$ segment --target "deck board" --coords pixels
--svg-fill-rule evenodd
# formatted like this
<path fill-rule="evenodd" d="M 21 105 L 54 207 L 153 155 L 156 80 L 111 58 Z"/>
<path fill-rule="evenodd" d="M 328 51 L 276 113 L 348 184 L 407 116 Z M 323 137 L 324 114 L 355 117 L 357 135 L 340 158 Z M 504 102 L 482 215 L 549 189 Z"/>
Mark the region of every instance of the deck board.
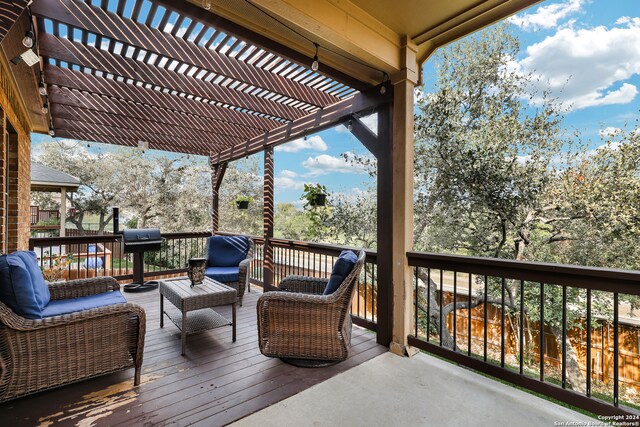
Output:
<path fill-rule="evenodd" d="M 225 425 L 289 397 L 385 352 L 387 348 L 377 345 L 374 334 L 354 326 L 351 355 L 346 361 L 326 368 L 314 369 L 297 368 L 261 354 L 257 346 L 256 303 L 260 293 L 254 290 L 244 296 L 244 305 L 237 310 L 237 341 L 231 343 L 231 327 L 224 327 L 188 336 L 185 356 L 180 356 L 180 331 L 165 317 L 165 328 L 159 328 L 160 313 L 158 292 L 126 294 L 127 299 L 143 306 L 147 314 L 147 327 L 142 382 L 138 388 L 133 387 L 133 370 L 107 375 L 0 404 L 3 424 L 15 426 L 68 426 L 191 425 L 214 426 Z M 231 307 L 219 307 L 215 309 L 225 316 L 231 316 Z"/>

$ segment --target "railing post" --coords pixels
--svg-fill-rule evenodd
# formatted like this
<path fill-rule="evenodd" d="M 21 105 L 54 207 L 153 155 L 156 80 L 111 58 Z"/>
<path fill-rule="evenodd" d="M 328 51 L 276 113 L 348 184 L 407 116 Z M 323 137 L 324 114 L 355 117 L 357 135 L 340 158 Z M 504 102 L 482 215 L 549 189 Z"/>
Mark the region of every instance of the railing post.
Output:
<path fill-rule="evenodd" d="M 263 220 L 264 249 L 263 254 L 263 287 L 264 291 L 270 290 L 273 284 L 274 269 L 273 262 L 273 248 L 271 244 L 271 239 L 273 238 L 274 222 L 274 170 L 273 147 L 269 147 L 264 150 L 264 175 Z"/>

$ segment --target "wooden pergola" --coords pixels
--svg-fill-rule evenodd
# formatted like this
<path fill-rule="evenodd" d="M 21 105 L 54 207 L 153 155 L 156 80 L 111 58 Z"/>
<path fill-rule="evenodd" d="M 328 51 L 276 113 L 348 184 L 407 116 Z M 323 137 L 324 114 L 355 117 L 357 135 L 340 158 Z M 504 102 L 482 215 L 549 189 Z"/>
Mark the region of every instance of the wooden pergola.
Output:
<path fill-rule="evenodd" d="M 479 0 L 422 2 L 404 0 L 397 2 L 354 0 L 349 2 L 292 0 L 152 1 L 147 8 L 142 0 L 35 0 L 30 6 L 41 62 L 41 74 L 48 93 L 40 99 L 47 112 L 32 121 L 31 130 L 61 137 L 209 156 L 212 173 L 213 199 L 213 231 L 217 230 L 218 191 L 228 162 L 264 151 L 264 278 L 266 290 L 273 284 L 272 251 L 269 241 L 273 236 L 274 198 L 273 147 L 279 144 L 350 120 L 352 134 L 376 157 L 378 164 L 378 342 L 403 355 L 408 352 L 407 337 L 412 325 L 411 307 L 412 277 L 405 257 L 413 242 L 413 92 L 420 79 L 420 66 L 436 48 L 534 4 L 539 0 Z M 359 118 L 374 113 L 378 115 L 378 132 L 372 132 Z M 0 12 L 0 41 L 10 27 Z M 29 26 L 30 13 L 22 12 L 20 33 Z M 27 2 L 13 2 L 10 13 L 26 8 Z M 316 72 L 311 66 L 315 59 L 321 63 Z M 31 83 L 40 81 L 37 72 Z"/>

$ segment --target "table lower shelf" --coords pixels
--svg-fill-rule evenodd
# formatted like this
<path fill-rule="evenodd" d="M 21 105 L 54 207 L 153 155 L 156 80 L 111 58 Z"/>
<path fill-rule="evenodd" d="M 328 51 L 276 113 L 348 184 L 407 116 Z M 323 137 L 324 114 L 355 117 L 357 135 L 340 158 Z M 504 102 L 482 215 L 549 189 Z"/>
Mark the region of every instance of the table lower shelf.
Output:
<path fill-rule="evenodd" d="M 187 323 L 185 331 L 188 334 L 195 333 L 224 326 L 232 325 L 232 322 L 221 315 L 211 308 L 198 309 L 200 310 L 189 311 L 187 314 Z M 179 309 L 172 307 L 168 307 L 163 311 L 175 325 L 182 331 L 182 314 Z"/>

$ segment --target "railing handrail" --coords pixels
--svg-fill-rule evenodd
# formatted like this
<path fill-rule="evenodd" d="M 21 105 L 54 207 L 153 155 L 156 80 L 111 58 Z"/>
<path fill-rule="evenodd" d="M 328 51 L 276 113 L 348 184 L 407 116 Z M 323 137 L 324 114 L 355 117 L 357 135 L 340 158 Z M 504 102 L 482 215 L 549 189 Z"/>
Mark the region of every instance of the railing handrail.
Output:
<path fill-rule="evenodd" d="M 569 286 L 629 294 L 640 294 L 640 271 L 570 265 L 539 262 L 510 260 L 495 258 L 416 252 L 406 252 L 409 266 L 455 271 L 480 275 L 503 277 L 507 279 L 523 280 L 527 281 Z"/>
<path fill-rule="evenodd" d="M 275 238 L 271 238 L 270 242 L 273 246 L 303 250 L 307 249 L 323 255 L 339 255 L 341 251 L 346 250 L 359 251 L 361 248 L 323 243 L 310 242 Z M 367 256 L 366 261 L 369 262 L 376 262 L 377 258 L 377 251 L 369 249 L 364 249 Z"/>

